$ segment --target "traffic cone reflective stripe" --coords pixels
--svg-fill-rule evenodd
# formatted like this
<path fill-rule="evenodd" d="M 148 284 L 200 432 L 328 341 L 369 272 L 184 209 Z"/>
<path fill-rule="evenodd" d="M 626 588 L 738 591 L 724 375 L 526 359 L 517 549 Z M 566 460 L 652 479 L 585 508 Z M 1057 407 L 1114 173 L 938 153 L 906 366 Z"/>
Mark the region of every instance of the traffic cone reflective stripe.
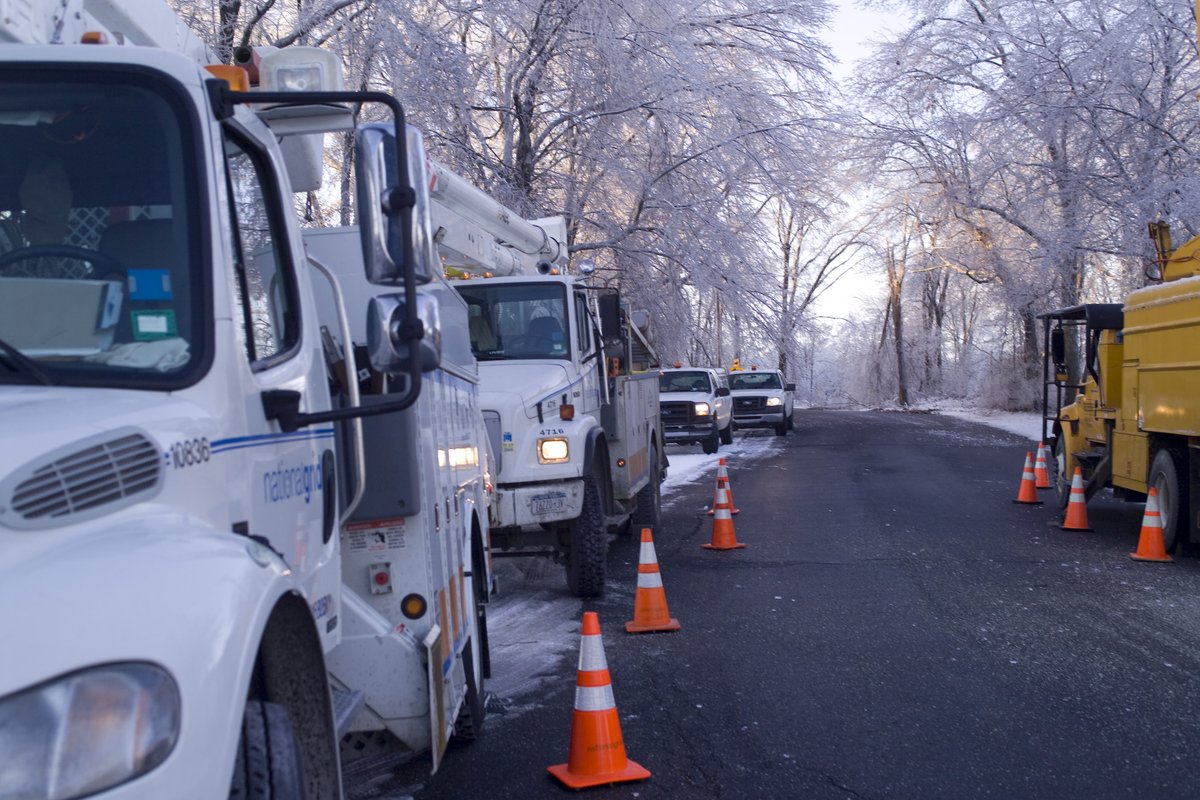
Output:
<path fill-rule="evenodd" d="M 627 758 L 601 638 L 598 617 L 595 612 L 584 612 L 568 762 L 547 768 L 550 774 L 572 789 L 644 779 L 652 774 L 640 765 Z"/>
<path fill-rule="evenodd" d="M 726 458 L 720 457 L 716 480 L 716 486 L 714 490 L 714 497 L 711 508 L 705 513 L 709 516 L 714 516 L 717 500 L 717 493 L 723 485 L 728 493 L 728 500 L 730 507 L 730 513 L 735 515 L 740 513 L 740 509 L 736 508 L 734 504 L 731 491 L 731 487 L 728 476 Z"/>
<path fill-rule="evenodd" d="M 1048 449 L 1043 442 L 1039 442 L 1035 466 L 1035 488 L 1040 489 L 1048 489 L 1053 488 L 1050 480 L 1049 471 L 1047 466 L 1048 460 Z"/>
<path fill-rule="evenodd" d="M 1042 501 L 1038 500 L 1033 469 L 1033 456 L 1032 452 L 1027 452 L 1024 467 L 1023 475 L 1019 490 L 1018 497 L 1012 502 L 1022 504 L 1041 504 Z"/>
<path fill-rule="evenodd" d="M 681 627 L 678 621 L 670 617 L 661 576 L 650 529 L 643 528 L 642 533 L 634 614 L 634 619 L 626 623 L 626 632 L 635 633 L 664 632 L 677 630 Z"/>
<path fill-rule="evenodd" d="M 1081 468 L 1076 466 L 1073 477 L 1065 519 L 1059 527 L 1063 530 L 1091 532 L 1093 529 L 1089 527 L 1086 512 L 1086 494 L 1083 484 Z"/>
<path fill-rule="evenodd" d="M 729 504 L 727 490 L 723 486 L 718 489 L 711 542 L 701 545 L 707 549 L 722 550 L 745 548 L 745 544 L 737 542 Z"/>
<path fill-rule="evenodd" d="M 1148 494 L 1139 540 L 1137 551 L 1129 554 L 1131 558 L 1138 561 L 1169 563 L 1174 559 L 1166 553 L 1163 532 L 1161 517 L 1158 504 L 1156 487 L 1151 487 Z"/>

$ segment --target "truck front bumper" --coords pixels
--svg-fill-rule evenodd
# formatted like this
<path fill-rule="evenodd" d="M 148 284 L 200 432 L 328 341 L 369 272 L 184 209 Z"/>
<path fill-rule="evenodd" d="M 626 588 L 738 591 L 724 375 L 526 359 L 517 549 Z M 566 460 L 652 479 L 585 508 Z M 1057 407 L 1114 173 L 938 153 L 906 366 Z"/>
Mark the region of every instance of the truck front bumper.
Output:
<path fill-rule="evenodd" d="M 735 414 L 734 421 L 738 428 L 749 428 L 774 427 L 784 422 L 786 417 L 784 413 L 781 409 L 780 411 L 768 412 L 758 414 L 742 415 Z"/>
<path fill-rule="evenodd" d="M 581 514 L 583 502 L 583 483 L 582 478 L 551 483 L 498 486 L 493 506 L 494 518 L 491 525 L 498 527 L 533 525 L 574 520 Z"/>
<path fill-rule="evenodd" d="M 687 425 L 664 425 L 664 440 L 670 444 L 682 444 L 702 442 L 710 438 L 716 430 L 716 421 Z"/>

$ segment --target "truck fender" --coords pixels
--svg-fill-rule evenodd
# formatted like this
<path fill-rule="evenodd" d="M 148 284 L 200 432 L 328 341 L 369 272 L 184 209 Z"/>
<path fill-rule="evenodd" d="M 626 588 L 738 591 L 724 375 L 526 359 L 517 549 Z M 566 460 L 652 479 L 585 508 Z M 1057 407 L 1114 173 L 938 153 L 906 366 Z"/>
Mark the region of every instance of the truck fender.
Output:
<path fill-rule="evenodd" d="M 596 455 L 600 454 L 607 464 L 607 444 L 602 429 L 597 426 L 588 431 L 585 441 L 584 454 L 581 473 L 581 477 L 594 477 L 594 465 L 596 461 Z"/>
<path fill-rule="evenodd" d="M 88 525 L 82 535 L 60 535 L 52 543 L 15 552 L 0 583 L 0 600 L 8 609 L 27 607 L 29 597 L 38 597 L 36 608 L 7 618 L 6 648 L 21 655 L 0 672 L 0 697 L 62 675 L 106 663 L 141 662 L 156 664 L 170 674 L 178 687 L 181 705 L 179 736 L 171 754 L 162 765 L 138 779 L 147 796 L 175 796 L 183 785 L 197 796 L 227 796 L 247 698 L 265 699 L 285 706 L 292 716 L 303 758 L 311 768 L 308 784 L 329 790 L 320 796 L 338 796 L 337 753 L 322 653 L 311 610 L 292 571 L 272 550 L 244 536 L 205 527 L 173 514 L 133 518 L 123 515 L 119 523 L 107 518 Z"/>

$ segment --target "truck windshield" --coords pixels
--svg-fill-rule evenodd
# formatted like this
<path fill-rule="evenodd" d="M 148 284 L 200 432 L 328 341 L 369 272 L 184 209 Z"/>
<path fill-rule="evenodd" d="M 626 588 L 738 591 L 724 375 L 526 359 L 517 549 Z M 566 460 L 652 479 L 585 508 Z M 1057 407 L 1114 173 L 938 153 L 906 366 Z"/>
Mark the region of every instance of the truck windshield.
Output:
<path fill-rule="evenodd" d="M 660 393 L 687 392 L 698 392 L 711 393 L 711 383 L 708 374 L 702 371 L 686 371 L 682 372 L 665 372 L 660 375 Z"/>
<path fill-rule="evenodd" d="M 152 80 L 122 71 L 90 68 L 86 77 L 49 71 L 32 79 L 28 68 L 18 75 L 6 70 L 0 97 L 0 282 L 0 335 L 9 355 L 0 362 L 0 382 L 130 386 L 169 388 L 180 386 L 198 356 L 201 290 L 193 250 L 197 221 L 188 209 L 196 203 L 191 126 L 185 125 L 181 99 Z"/>
<path fill-rule="evenodd" d="M 730 390 L 761 389 L 783 389 L 778 375 L 774 373 L 747 372 L 730 374 Z"/>
<path fill-rule="evenodd" d="M 565 287 L 557 283 L 469 284 L 455 286 L 468 304 L 470 316 L 469 328 L 472 350 L 478 360 L 570 358 Z"/>

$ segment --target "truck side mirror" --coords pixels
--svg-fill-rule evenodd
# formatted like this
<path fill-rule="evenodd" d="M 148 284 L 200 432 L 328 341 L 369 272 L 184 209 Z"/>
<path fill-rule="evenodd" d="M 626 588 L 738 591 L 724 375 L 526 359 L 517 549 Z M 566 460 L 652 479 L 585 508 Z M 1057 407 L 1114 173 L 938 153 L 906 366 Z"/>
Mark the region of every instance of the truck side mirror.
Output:
<path fill-rule="evenodd" d="M 406 127 L 406 140 L 398 153 L 406 160 L 409 180 L 413 186 L 403 186 L 396 166 L 397 152 L 395 136 L 391 126 L 371 123 L 356 130 L 356 205 L 367 280 L 374 284 L 394 286 L 403 284 L 406 265 L 411 259 L 414 275 L 419 284 L 431 281 L 439 264 L 432 233 L 423 142 L 420 132 Z"/>
<path fill-rule="evenodd" d="M 791 392 L 795 392 L 795 383 L 785 383 L 785 391 Z"/>
<path fill-rule="evenodd" d="M 369 358 L 373 367 L 379 372 L 390 375 L 409 371 L 413 357 L 418 358 L 421 372 L 433 370 L 440 366 L 442 337 L 439 306 L 436 297 L 423 294 L 417 297 L 418 315 L 425 334 L 414 343 L 402 335 L 406 314 L 404 294 L 391 294 L 372 297 L 368 307 L 367 333 Z"/>
<path fill-rule="evenodd" d="M 622 329 L 621 315 L 619 295 L 615 292 L 600 293 L 597 299 L 601 335 L 606 346 L 610 346 L 620 342 Z"/>
<path fill-rule="evenodd" d="M 1051 355 L 1053 362 L 1057 367 L 1065 364 L 1065 333 L 1062 327 L 1059 326 L 1052 329 L 1050 333 L 1050 345 Z"/>
<path fill-rule="evenodd" d="M 715 392 L 715 396 L 720 397 L 726 397 L 731 395 L 730 389 L 725 387 L 718 387 Z"/>

